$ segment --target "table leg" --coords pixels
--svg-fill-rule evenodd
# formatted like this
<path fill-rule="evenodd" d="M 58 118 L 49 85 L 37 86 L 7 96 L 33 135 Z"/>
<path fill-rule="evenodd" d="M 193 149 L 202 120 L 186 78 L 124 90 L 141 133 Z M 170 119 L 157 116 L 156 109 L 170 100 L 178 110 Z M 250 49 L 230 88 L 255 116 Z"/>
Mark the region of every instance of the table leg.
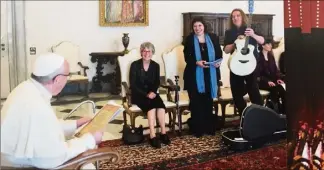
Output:
<path fill-rule="evenodd" d="M 93 84 L 91 90 L 91 92 L 101 92 L 102 90 L 101 80 L 103 72 L 102 73 L 103 68 L 102 63 L 103 65 L 103 61 L 101 59 L 92 57 L 93 58 L 95 58 L 91 60 L 93 61 L 97 61 L 96 73 L 96 77 L 95 75 L 92 80 Z"/>
<path fill-rule="evenodd" d="M 121 92 L 121 77 L 120 68 L 118 63 L 117 61 L 115 63 L 116 67 L 115 68 L 115 72 L 113 73 L 112 74 L 111 88 L 112 87 L 111 93 L 114 95 L 119 95 Z M 115 59 L 117 60 L 117 58 Z"/>

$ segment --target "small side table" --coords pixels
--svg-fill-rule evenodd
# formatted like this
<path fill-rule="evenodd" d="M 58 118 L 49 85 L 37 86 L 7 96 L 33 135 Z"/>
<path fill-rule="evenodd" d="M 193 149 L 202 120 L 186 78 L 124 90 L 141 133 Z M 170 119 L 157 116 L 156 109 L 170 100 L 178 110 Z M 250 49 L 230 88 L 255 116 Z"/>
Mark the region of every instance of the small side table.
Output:
<path fill-rule="evenodd" d="M 91 62 L 93 63 L 97 62 L 96 72 L 96 76 L 93 77 L 92 82 L 93 80 L 93 85 L 91 89 L 91 92 L 100 92 L 102 91 L 102 87 L 101 83 L 111 83 L 111 94 L 115 95 L 119 95 L 121 91 L 121 75 L 119 65 L 117 60 L 118 56 L 123 56 L 126 54 L 123 52 L 94 52 L 89 54 L 91 57 Z M 102 69 L 103 71 L 103 67 L 102 64 L 107 64 L 109 61 L 111 65 L 116 65 L 115 72 L 104 75 L 103 74 Z"/>

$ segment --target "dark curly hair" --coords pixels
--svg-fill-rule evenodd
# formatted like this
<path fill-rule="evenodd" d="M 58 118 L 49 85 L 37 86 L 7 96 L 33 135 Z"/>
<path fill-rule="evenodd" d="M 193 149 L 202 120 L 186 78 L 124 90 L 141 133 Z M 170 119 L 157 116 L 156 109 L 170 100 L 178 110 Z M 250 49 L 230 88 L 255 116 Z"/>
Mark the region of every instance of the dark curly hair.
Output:
<path fill-rule="evenodd" d="M 204 28 L 204 32 L 207 33 L 207 28 L 208 30 L 207 25 L 204 19 L 202 18 L 204 17 L 196 17 L 194 18 L 193 19 L 191 25 L 192 30 L 194 33 L 193 27 L 196 22 L 199 22 L 203 24 Z"/>

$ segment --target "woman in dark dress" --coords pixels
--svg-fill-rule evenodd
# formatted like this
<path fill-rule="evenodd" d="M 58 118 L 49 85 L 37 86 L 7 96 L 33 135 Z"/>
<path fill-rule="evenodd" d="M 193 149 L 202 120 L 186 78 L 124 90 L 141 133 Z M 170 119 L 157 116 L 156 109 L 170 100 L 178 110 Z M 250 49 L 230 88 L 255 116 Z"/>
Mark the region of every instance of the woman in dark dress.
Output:
<path fill-rule="evenodd" d="M 192 23 L 193 32 L 186 39 L 184 43 L 184 53 L 186 65 L 184 72 L 184 90 L 187 90 L 190 101 L 189 108 L 191 112 L 191 117 L 188 121 L 190 132 L 197 137 L 200 137 L 205 134 L 214 135 L 216 130 L 217 119 L 217 115 L 213 115 L 213 98 L 217 98 L 218 83 L 220 76 L 219 67 L 221 63 L 207 64 L 205 62 L 212 62 L 222 57 L 222 51 L 219 42 L 218 36 L 206 32 L 206 25 L 202 18 L 195 18 Z"/>
<path fill-rule="evenodd" d="M 160 68 L 159 64 L 152 60 L 151 61 L 152 55 L 156 52 L 153 44 L 149 42 L 144 42 L 146 43 L 141 44 L 140 49 L 142 59 L 135 61 L 131 64 L 130 73 L 130 81 L 131 97 L 132 103 L 137 105 L 144 113 L 147 113 L 148 120 L 150 131 L 150 137 L 149 141 L 152 146 L 158 148 L 162 147 L 160 141 L 164 144 L 168 145 L 170 142 L 169 138 L 166 133 L 165 124 L 165 110 L 166 108 L 161 98 L 157 92 L 160 85 Z M 158 119 L 161 130 L 160 140 L 157 139 L 155 132 L 154 124 L 156 119 L 156 113 Z"/>
<path fill-rule="evenodd" d="M 272 50 L 272 40 L 266 40 L 265 42 L 260 48 L 258 64 L 258 68 L 259 86 L 260 89 L 270 91 L 270 99 L 274 104 L 275 110 L 281 113 L 284 113 L 285 99 L 285 91 L 283 87 L 279 84 L 284 84 L 284 82 L 281 78 L 281 76 L 280 72 L 277 67 L 274 56 Z M 282 104 L 278 103 L 280 98 L 281 98 Z"/>

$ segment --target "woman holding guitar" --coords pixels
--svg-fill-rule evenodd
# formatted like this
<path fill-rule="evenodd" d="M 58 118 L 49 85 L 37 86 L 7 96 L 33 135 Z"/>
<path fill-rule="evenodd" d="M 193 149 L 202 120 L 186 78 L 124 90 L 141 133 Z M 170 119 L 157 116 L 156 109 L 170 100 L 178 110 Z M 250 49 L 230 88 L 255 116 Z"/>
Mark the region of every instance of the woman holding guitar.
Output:
<path fill-rule="evenodd" d="M 228 30 L 227 29 L 225 33 L 224 48 L 224 52 L 227 54 L 235 52 L 236 46 L 234 42 L 242 37 L 246 36 L 251 37 L 249 40 L 249 44 L 253 45 L 254 49 L 253 53 L 256 58 L 258 58 L 257 44 L 264 44 L 264 38 L 256 34 L 252 28 L 247 28 L 247 17 L 244 12 L 240 9 L 234 9 L 231 13 L 230 18 L 231 18 L 229 26 L 230 26 Z M 260 94 L 256 76 L 254 71 L 250 74 L 245 76 L 241 76 L 234 74 L 231 70 L 230 75 L 230 81 L 232 94 L 235 105 L 241 115 L 247 104 L 246 103 L 243 97 L 247 92 L 252 103 L 263 105 L 263 102 Z"/>

